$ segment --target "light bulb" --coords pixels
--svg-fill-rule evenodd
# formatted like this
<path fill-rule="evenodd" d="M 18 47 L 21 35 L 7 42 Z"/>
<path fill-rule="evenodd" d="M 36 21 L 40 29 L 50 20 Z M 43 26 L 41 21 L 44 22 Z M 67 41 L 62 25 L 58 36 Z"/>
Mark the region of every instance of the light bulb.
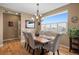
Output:
<path fill-rule="evenodd" d="M 32 21 L 34 19 L 32 16 Z"/>
<path fill-rule="evenodd" d="M 18 13 L 15 14 L 18 15 Z"/>
<path fill-rule="evenodd" d="M 36 16 L 36 20 L 37 19 L 40 17 Z"/>
<path fill-rule="evenodd" d="M 42 16 L 41 14 L 40 16 Z"/>

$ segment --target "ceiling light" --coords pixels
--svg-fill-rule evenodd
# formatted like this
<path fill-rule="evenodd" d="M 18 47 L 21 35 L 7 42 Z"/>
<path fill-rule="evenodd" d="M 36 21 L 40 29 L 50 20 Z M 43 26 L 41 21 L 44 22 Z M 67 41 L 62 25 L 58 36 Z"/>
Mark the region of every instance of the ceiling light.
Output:
<path fill-rule="evenodd" d="M 32 19 L 33 20 L 34 20 L 33 16 Z"/>
<path fill-rule="evenodd" d="M 40 21 L 40 17 L 42 16 L 39 12 L 39 3 L 36 4 L 37 8 L 36 13 L 33 15 L 32 20 L 36 19 L 36 20 Z"/>
<path fill-rule="evenodd" d="M 18 13 L 15 14 L 18 15 Z"/>
<path fill-rule="evenodd" d="M 39 19 L 39 16 L 36 16 L 36 19 Z"/>
<path fill-rule="evenodd" d="M 35 15 L 35 17 L 38 21 L 39 19 L 42 15 L 40 15 L 39 10 L 39 3 L 36 4 L 37 8 L 36 12 L 37 12 Z"/>

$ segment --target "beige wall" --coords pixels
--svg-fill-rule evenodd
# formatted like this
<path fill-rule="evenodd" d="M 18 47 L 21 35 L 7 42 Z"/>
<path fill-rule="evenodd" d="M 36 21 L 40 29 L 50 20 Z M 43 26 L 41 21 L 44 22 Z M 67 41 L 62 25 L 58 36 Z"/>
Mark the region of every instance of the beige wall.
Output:
<path fill-rule="evenodd" d="M 3 11 L 0 11 L 0 47 L 3 46 Z"/>
<path fill-rule="evenodd" d="M 4 40 L 5 40 L 13 38 L 18 38 L 18 21 L 20 18 L 20 16 L 11 14 L 5 13 L 3 15 L 3 25 L 4 23 L 3 28 L 3 32 L 4 38 L 3 36 Z M 8 26 L 8 22 L 11 21 L 13 22 L 13 26 L 11 27 Z"/>
<path fill-rule="evenodd" d="M 68 27 L 79 27 L 79 21 L 78 19 L 78 23 L 73 23 L 72 24 L 71 19 L 73 16 L 77 16 L 79 19 L 79 4 L 73 4 L 75 3 L 71 4 L 70 4 L 59 8 L 51 11 L 44 14 L 43 13 L 43 17 L 49 16 L 54 14 L 57 13 L 67 10 L 69 15 L 68 16 Z M 65 34 L 62 39 L 62 42 L 61 43 L 66 46 L 69 46 L 69 39 L 67 34 Z"/>

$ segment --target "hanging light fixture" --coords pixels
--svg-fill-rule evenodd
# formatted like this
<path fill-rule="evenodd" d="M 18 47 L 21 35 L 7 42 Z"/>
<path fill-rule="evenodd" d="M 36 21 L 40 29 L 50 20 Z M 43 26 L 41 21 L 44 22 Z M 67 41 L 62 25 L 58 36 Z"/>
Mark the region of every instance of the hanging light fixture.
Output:
<path fill-rule="evenodd" d="M 39 3 L 36 4 L 37 8 L 37 11 L 35 12 L 37 12 L 35 16 L 35 17 L 38 21 L 40 17 L 41 16 L 39 12 Z"/>
<path fill-rule="evenodd" d="M 40 14 L 39 9 L 39 3 L 37 3 L 36 6 L 37 7 L 36 14 L 32 16 L 34 17 L 30 18 L 34 21 L 35 18 L 38 22 L 42 21 L 40 19 L 42 15 Z"/>

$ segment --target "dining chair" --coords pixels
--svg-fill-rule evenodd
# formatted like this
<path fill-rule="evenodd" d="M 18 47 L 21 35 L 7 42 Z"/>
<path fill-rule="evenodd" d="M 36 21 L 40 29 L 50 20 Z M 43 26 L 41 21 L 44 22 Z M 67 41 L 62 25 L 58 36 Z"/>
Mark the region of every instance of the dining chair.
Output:
<path fill-rule="evenodd" d="M 23 33 L 25 40 L 25 49 L 27 45 L 27 50 L 29 46 L 29 42 L 28 33 L 27 32 L 23 32 Z"/>
<path fill-rule="evenodd" d="M 30 33 L 28 34 L 29 38 L 29 45 L 30 47 L 33 51 L 32 55 L 33 53 L 34 55 L 35 49 L 40 48 L 43 46 L 40 44 L 35 44 L 37 43 L 33 40 L 35 39 L 32 34 L 33 33 Z M 29 52 L 30 52 L 30 51 L 29 50 Z"/>
<path fill-rule="evenodd" d="M 54 53 L 52 54 L 55 55 L 56 50 L 59 56 L 59 51 L 60 41 L 63 34 L 57 34 L 54 40 L 45 45 L 44 46 L 43 48 Z"/>

